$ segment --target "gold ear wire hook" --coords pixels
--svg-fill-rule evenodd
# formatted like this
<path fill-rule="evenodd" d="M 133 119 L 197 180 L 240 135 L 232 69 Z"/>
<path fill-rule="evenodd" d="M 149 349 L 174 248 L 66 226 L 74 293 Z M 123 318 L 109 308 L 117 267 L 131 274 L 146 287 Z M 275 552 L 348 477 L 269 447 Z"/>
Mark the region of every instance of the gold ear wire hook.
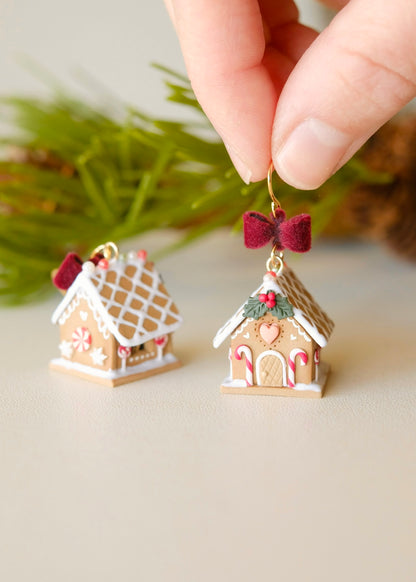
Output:
<path fill-rule="evenodd" d="M 112 259 L 112 254 L 116 260 L 119 256 L 119 252 L 118 248 L 115 243 L 111 242 L 107 242 L 107 243 L 101 245 L 95 248 L 93 252 L 91 253 L 90 258 L 94 257 L 97 254 L 103 254 L 106 259 L 108 260 Z"/>
<path fill-rule="evenodd" d="M 273 191 L 272 177 L 274 169 L 274 166 L 272 161 L 269 167 L 267 178 L 267 182 L 269 194 L 272 201 L 272 212 L 274 217 L 276 217 L 276 211 L 281 208 L 281 206 Z"/>

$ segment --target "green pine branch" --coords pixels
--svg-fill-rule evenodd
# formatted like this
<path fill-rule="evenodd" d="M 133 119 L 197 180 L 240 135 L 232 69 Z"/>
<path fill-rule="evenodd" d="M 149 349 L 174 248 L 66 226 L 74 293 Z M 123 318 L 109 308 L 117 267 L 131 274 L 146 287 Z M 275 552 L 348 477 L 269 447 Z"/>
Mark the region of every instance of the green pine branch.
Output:
<path fill-rule="evenodd" d="M 177 228 L 183 230 L 183 238 L 176 248 L 223 226 L 241 227 L 241 214 L 251 208 L 267 213 L 270 209 L 269 195 L 264 183 L 244 185 L 232 166 L 222 142 L 214 132 L 198 103 L 187 79 L 160 66 L 159 68 L 167 79 L 168 99 L 196 112 L 200 121 L 189 123 L 155 119 L 131 107 L 126 107 L 123 121 L 103 110 L 97 110 L 58 89 L 49 99 L 15 96 L 1 100 L 0 115 L 14 126 L 13 134 L 0 138 L 7 154 L 0 164 L 0 304 L 20 303 L 34 299 L 51 289 L 50 273 L 70 250 L 84 254 L 106 240 L 120 240 L 158 228 Z M 324 227 L 354 181 L 363 180 L 373 183 L 388 180 L 389 176 L 370 174 L 356 158 L 316 192 L 299 192 L 283 183 L 278 184 L 278 197 L 289 216 L 299 211 L 311 213 L 316 235 Z"/>

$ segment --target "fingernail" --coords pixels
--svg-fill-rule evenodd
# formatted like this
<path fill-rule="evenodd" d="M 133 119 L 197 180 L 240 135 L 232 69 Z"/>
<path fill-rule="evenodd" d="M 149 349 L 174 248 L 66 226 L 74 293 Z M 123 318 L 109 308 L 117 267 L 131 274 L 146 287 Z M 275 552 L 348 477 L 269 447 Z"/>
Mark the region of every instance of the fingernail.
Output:
<path fill-rule="evenodd" d="M 247 185 L 250 183 L 252 176 L 252 172 L 250 169 L 237 153 L 233 147 L 228 145 L 229 144 L 223 143 L 232 161 L 235 168 L 242 179 Z"/>
<path fill-rule="evenodd" d="M 295 187 L 302 189 L 313 189 L 319 187 L 326 179 L 330 177 L 353 140 L 346 134 L 318 119 L 310 118 L 304 121 L 293 130 L 275 157 L 275 168 L 282 179 Z"/>

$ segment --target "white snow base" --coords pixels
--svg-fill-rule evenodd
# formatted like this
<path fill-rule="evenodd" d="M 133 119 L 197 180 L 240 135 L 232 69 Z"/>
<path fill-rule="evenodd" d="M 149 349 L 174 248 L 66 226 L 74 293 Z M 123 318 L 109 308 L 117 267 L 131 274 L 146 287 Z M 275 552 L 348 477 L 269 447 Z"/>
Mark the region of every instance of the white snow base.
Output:
<path fill-rule="evenodd" d="M 330 367 L 326 362 L 321 362 L 319 366 L 319 376 L 318 381 L 313 382 L 309 384 L 297 383 L 293 388 L 283 387 L 290 390 L 301 391 L 309 391 L 322 394 L 323 388 L 325 385 L 330 371 Z M 222 383 L 223 388 L 243 388 L 247 387 L 246 381 L 241 379 L 232 379 L 231 377 L 227 377 Z M 254 394 L 257 386 L 255 385 L 252 388 Z M 262 386 L 258 386 L 260 388 Z"/>
<path fill-rule="evenodd" d="M 93 367 L 70 361 L 64 358 L 56 358 L 51 361 L 51 365 L 55 367 L 60 367 L 67 370 L 71 370 L 99 378 L 112 380 L 143 373 L 174 363 L 178 362 L 177 358 L 172 353 L 167 353 L 161 359 L 157 358 L 143 362 L 135 366 L 126 366 L 125 370 L 118 369 L 116 370 L 101 370 Z"/>

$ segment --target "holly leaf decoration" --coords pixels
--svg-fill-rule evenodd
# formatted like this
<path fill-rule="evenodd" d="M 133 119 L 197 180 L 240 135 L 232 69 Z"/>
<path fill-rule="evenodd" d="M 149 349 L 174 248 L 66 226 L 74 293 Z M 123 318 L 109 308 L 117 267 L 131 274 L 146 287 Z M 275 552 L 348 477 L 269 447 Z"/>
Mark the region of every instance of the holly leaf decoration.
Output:
<path fill-rule="evenodd" d="M 270 310 L 271 313 L 280 320 L 294 315 L 293 306 L 289 302 L 287 298 L 281 295 L 276 293 L 276 305 L 272 308 Z"/>
<path fill-rule="evenodd" d="M 267 306 L 263 303 L 259 301 L 258 297 L 250 297 L 247 302 L 244 306 L 243 316 L 252 318 L 257 320 L 264 315 L 267 311 Z"/>

